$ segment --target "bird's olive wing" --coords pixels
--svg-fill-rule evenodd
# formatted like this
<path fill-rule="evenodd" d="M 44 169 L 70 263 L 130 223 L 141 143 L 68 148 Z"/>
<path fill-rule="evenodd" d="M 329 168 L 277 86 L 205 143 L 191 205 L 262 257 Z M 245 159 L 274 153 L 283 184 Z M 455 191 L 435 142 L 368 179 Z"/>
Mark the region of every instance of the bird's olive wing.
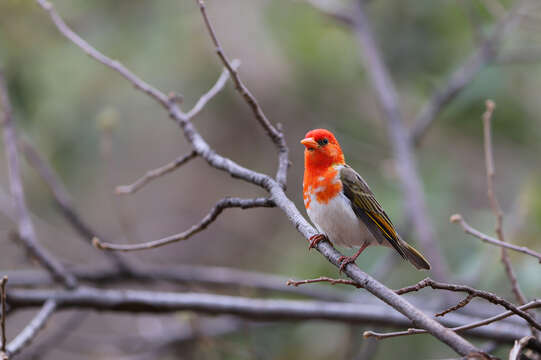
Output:
<path fill-rule="evenodd" d="M 355 213 L 364 223 L 380 244 L 386 239 L 404 258 L 404 253 L 399 244 L 399 238 L 394 226 L 382 207 L 376 199 L 373 193 L 364 179 L 349 166 L 346 166 L 340 170 L 340 176 L 343 186 L 343 194 L 350 200 L 352 208 Z"/>

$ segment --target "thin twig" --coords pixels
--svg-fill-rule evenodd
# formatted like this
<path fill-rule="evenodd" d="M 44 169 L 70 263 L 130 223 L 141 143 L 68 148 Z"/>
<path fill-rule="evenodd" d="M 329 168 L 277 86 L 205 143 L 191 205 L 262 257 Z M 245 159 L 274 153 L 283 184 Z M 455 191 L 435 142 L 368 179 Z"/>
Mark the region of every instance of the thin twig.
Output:
<path fill-rule="evenodd" d="M 39 175 L 51 191 L 55 202 L 67 221 L 80 236 L 84 240 L 91 245 L 91 240 L 96 236 L 101 237 L 98 232 L 91 227 L 82 217 L 76 209 L 67 190 L 57 174 L 55 172 L 50 164 L 29 141 L 21 137 L 19 140 L 19 147 L 24 155 L 28 163 Z M 128 271 L 129 266 L 118 254 L 110 253 L 107 255 L 116 266 L 125 271 Z"/>
<path fill-rule="evenodd" d="M 7 352 L 10 356 L 16 354 L 20 351 L 25 347 L 29 345 L 32 340 L 36 337 L 39 331 L 45 327 L 46 323 L 51 316 L 57 308 L 57 302 L 52 299 L 47 299 L 43 304 L 41 309 L 38 313 L 26 327 L 8 344 L 7 348 Z"/>
<path fill-rule="evenodd" d="M 240 208 L 245 209 L 257 207 L 273 207 L 274 203 L 267 198 L 244 199 L 236 198 L 224 198 L 218 202 L 204 218 L 198 223 L 194 225 L 184 232 L 160 239 L 133 245 L 125 245 L 109 243 L 105 243 L 96 238 L 93 239 L 93 243 L 96 248 L 103 250 L 130 251 L 145 250 L 160 247 L 164 245 L 183 240 L 185 240 L 205 229 L 210 224 L 215 221 L 224 209 L 229 208 Z"/>
<path fill-rule="evenodd" d="M 76 286 L 77 282 L 73 276 L 67 272 L 63 265 L 57 260 L 43 247 L 39 244 L 32 220 L 26 205 L 25 196 L 19 166 L 19 161 L 17 149 L 17 138 L 13 122 L 11 106 L 9 99 L 6 85 L 2 71 L 0 71 L 0 101 L 3 111 L 2 122 L 4 137 L 4 145 L 7 158 L 8 172 L 11 195 L 15 205 L 17 217 L 18 233 L 19 237 L 32 255 L 59 280 L 63 282 L 68 288 L 72 288 Z"/>
<path fill-rule="evenodd" d="M 1 310 L 1 318 L 0 323 L 1 329 L 1 342 L 0 355 L 5 356 L 6 350 L 7 339 L 6 332 L 6 313 L 7 315 L 6 308 L 6 285 L 8 280 L 8 276 L 3 276 L 0 282 Z"/>
<path fill-rule="evenodd" d="M 196 157 L 197 155 L 196 151 L 191 151 L 190 153 L 180 156 L 172 162 L 169 163 L 161 167 L 147 171 L 143 176 L 138 179 L 133 183 L 129 185 L 125 185 L 117 186 L 115 190 L 115 194 L 133 194 L 150 181 L 167 174 L 175 170 Z"/>
<path fill-rule="evenodd" d="M 515 305 L 496 295 L 489 292 L 480 290 L 464 285 L 449 284 L 435 281 L 429 278 L 425 278 L 425 279 L 412 286 L 405 287 L 396 291 L 396 293 L 400 295 L 420 290 L 426 287 L 430 287 L 436 289 L 446 290 L 456 292 L 465 292 L 471 295 L 485 299 L 494 304 L 500 305 L 506 309 L 512 311 L 519 316 L 526 320 L 529 324 L 537 329 L 541 330 L 541 326 L 530 314 L 525 311 L 521 310 Z"/>
<path fill-rule="evenodd" d="M 273 126 L 264 113 L 261 107 L 255 97 L 251 93 L 242 81 L 237 71 L 227 57 L 223 50 L 207 14 L 205 5 L 202 0 L 196 0 L 208 32 L 215 47 L 218 56 L 231 75 L 236 89 L 242 96 L 251 109 L 255 117 L 276 146 L 278 150 L 279 161 L 276 179 L 281 186 L 285 188 L 287 181 L 287 172 L 289 165 L 288 155 L 289 151 L 285 141 L 284 133 L 277 127 Z"/>
<path fill-rule="evenodd" d="M 452 328 L 450 330 L 457 332 L 468 330 L 484 326 L 517 314 L 512 311 L 507 311 L 492 317 L 465 325 Z M 363 337 L 374 337 L 380 339 L 388 338 L 393 337 L 427 333 L 427 331 L 422 329 L 407 329 L 409 330 L 387 333 L 379 333 L 371 331 L 367 331 L 363 333 Z M 517 307 L 521 310 L 526 310 L 541 307 L 541 300 L 535 300 L 519 307 Z"/>
<path fill-rule="evenodd" d="M 470 302 L 475 296 L 472 294 L 468 294 L 468 296 L 457 304 L 457 305 L 450 307 L 449 308 L 445 310 L 435 314 L 435 317 L 442 317 L 449 313 L 457 310 L 465 306 L 470 303 Z"/>
<path fill-rule="evenodd" d="M 207 93 L 203 94 L 191 110 L 186 113 L 187 118 L 191 119 L 197 115 L 213 97 L 221 91 L 224 87 L 228 80 L 230 76 L 229 70 L 226 67 L 222 72 L 220 76 L 214 85 Z M 236 71 L 240 65 L 240 60 L 234 59 L 231 63 L 231 68 Z"/>
<path fill-rule="evenodd" d="M 324 282 L 328 282 L 332 285 L 339 284 L 344 284 L 351 285 L 357 288 L 362 288 L 362 286 L 352 280 L 344 279 L 335 279 L 327 277 L 318 277 L 320 278 L 313 279 L 299 280 L 301 281 L 288 280 L 285 285 L 298 287 L 300 285 L 313 283 Z"/>
<path fill-rule="evenodd" d="M 491 124 L 491 120 L 495 105 L 494 101 L 488 100 L 486 102 L 486 110 L 482 116 L 484 135 L 484 146 L 487 180 L 487 192 L 490 202 L 492 210 L 496 218 L 496 228 L 495 230 L 498 238 L 501 242 L 505 242 L 503 230 L 503 212 L 494 191 L 494 182 L 495 172 L 494 159 L 492 151 Z M 501 260 L 504 266 L 506 274 L 510 281 L 512 289 L 512 291 L 520 305 L 526 303 L 526 299 L 520 288 L 510 261 L 507 251 L 504 247 L 501 247 Z"/>
<path fill-rule="evenodd" d="M 541 263 L 541 253 L 539 253 L 526 247 L 519 246 L 501 241 L 485 234 L 474 228 L 466 222 L 460 214 L 455 214 L 450 217 L 450 221 L 453 223 L 457 223 L 461 226 L 465 233 L 469 234 L 485 242 L 519 252 L 526 254 L 535 258 Z"/>

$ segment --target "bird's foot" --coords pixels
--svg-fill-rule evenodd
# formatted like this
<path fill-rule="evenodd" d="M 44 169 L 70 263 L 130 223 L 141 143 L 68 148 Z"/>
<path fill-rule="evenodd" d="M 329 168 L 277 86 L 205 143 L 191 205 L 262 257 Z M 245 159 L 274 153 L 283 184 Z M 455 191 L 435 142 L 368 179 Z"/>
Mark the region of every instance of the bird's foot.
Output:
<path fill-rule="evenodd" d="M 325 234 L 320 233 L 315 235 L 314 235 L 309 239 L 310 241 L 309 250 L 316 247 L 319 242 L 324 240 L 328 240 Z"/>
<path fill-rule="evenodd" d="M 338 260 L 340 264 L 339 272 L 342 273 L 345 268 L 348 264 L 356 262 L 357 256 L 340 256 Z"/>

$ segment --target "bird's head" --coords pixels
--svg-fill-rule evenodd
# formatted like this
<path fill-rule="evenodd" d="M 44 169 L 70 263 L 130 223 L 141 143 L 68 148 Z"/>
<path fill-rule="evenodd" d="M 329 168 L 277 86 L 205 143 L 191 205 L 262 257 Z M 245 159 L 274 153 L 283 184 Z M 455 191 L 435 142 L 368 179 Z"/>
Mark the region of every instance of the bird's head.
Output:
<path fill-rule="evenodd" d="M 323 170 L 334 165 L 340 165 L 345 163 L 344 156 L 339 144 L 334 136 L 330 131 L 323 129 L 316 129 L 308 132 L 300 142 L 305 146 L 305 166 L 307 169 L 316 170 L 316 169 Z"/>

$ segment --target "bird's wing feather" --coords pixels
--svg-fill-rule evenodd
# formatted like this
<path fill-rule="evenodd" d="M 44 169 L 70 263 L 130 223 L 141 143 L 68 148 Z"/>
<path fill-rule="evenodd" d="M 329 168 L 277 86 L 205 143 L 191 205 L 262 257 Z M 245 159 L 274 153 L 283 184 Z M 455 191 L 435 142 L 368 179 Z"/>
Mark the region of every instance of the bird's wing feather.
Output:
<path fill-rule="evenodd" d="M 350 200 L 352 208 L 355 213 L 363 222 L 379 243 L 381 243 L 386 240 L 399 252 L 401 256 L 406 257 L 400 245 L 400 239 L 390 219 L 376 199 L 368 185 L 361 176 L 350 167 L 346 165 L 340 171 L 340 177 L 343 187 L 344 195 Z"/>

